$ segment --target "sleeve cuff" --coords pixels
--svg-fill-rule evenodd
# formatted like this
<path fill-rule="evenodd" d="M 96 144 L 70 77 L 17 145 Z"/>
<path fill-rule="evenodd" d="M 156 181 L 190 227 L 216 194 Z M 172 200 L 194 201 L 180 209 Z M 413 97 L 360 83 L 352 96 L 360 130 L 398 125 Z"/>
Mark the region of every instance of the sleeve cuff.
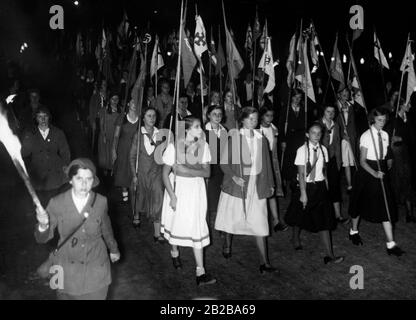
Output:
<path fill-rule="evenodd" d="M 40 224 L 38 227 L 38 231 L 41 233 L 43 233 L 49 229 L 49 225 L 48 224 L 47 228 L 43 229 Z"/>

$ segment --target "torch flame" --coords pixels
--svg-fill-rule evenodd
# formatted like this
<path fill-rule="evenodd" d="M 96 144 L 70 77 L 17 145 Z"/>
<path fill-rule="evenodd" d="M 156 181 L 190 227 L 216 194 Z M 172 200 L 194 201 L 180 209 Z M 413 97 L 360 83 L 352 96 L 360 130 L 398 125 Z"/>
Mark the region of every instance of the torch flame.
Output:
<path fill-rule="evenodd" d="M 17 160 L 21 165 L 27 175 L 27 170 L 22 158 L 21 154 L 21 150 L 22 146 L 17 136 L 13 134 L 12 130 L 10 128 L 9 123 L 7 119 L 6 112 L 1 104 L 0 107 L 0 140 L 3 144 L 13 160 Z"/>

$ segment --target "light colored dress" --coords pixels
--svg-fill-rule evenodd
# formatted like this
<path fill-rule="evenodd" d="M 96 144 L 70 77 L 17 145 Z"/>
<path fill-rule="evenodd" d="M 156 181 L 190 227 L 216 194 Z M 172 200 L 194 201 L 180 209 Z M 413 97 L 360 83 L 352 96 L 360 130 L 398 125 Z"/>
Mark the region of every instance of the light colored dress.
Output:
<path fill-rule="evenodd" d="M 269 230 L 267 204 L 267 199 L 259 199 L 257 188 L 257 181 L 258 168 L 255 166 L 262 163 L 258 158 L 262 154 L 258 147 L 262 145 L 262 135 L 255 131 L 253 138 L 245 136 L 248 143 L 252 164 L 245 203 L 246 211 L 246 215 L 244 214 L 243 201 L 241 198 L 235 197 L 224 192 L 221 192 L 217 213 L 215 228 L 216 230 L 225 232 L 230 234 L 255 236 L 264 237 L 269 235 Z"/>
<path fill-rule="evenodd" d="M 202 249 L 210 244 L 210 239 L 208 226 L 206 221 L 207 209 L 207 196 L 204 178 L 200 177 L 184 177 L 176 176 L 176 188 L 175 192 L 177 199 L 176 213 L 170 206 L 170 197 L 167 191 L 165 191 L 163 203 L 161 222 L 161 231 L 170 244 L 185 247 L 192 247 L 198 249 Z M 166 165 L 173 166 L 175 163 L 175 149 L 173 144 L 169 144 L 163 156 L 163 161 Z M 211 156 L 208 144 L 205 141 L 203 147 L 200 157 L 202 165 L 211 163 Z M 174 185 L 174 175 L 172 172 L 169 177 L 172 185 Z"/>

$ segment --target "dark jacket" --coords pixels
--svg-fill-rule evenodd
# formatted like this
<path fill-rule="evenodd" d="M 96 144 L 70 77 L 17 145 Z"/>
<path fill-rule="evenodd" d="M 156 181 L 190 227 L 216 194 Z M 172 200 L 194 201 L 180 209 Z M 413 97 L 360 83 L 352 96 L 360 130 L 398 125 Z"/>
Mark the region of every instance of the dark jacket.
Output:
<path fill-rule="evenodd" d="M 57 189 L 65 183 L 66 176 L 63 169 L 70 163 L 70 151 L 64 132 L 54 126 L 50 126 L 50 131 L 46 140 L 44 140 L 38 128 L 32 130 L 25 133 L 22 143 L 22 157 L 24 157 L 27 168 L 35 189 L 38 190 L 50 190 Z"/>
<path fill-rule="evenodd" d="M 243 198 L 241 187 L 234 183 L 233 176 L 241 177 L 245 180 L 244 193 L 247 197 L 247 192 L 250 176 L 249 174 L 251 166 L 245 159 L 250 159 L 250 155 L 248 145 L 245 136 L 235 134 L 229 137 L 226 149 L 221 156 L 221 168 L 224 173 L 224 177 L 222 187 L 222 191 L 235 197 Z M 256 176 L 257 192 L 260 200 L 270 198 L 273 194 L 274 183 L 273 172 L 267 139 L 261 136 L 261 139 L 257 139 L 258 148 L 262 152 L 257 156 L 257 161 L 261 162 L 261 172 Z M 241 156 L 237 159 L 233 159 L 233 154 Z M 235 142 L 239 140 L 240 146 Z M 240 166 L 241 168 L 242 176 L 240 173 Z"/>
<path fill-rule="evenodd" d="M 36 241 L 39 243 L 46 243 L 54 237 L 55 230 L 57 227 L 60 237 L 59 243 L 62 243 L 80 224 L 84 216 L 83 214 L 87 212 L 89 216 L 86 222 L 61 249 L 58 253 L 54 263 L 62 267 L 64 272 L 64 288 L 61 292 L 72 295 L 82 295 L 95 292 L 107 286 L 111 283 L 111 273 L 109 256 L 107 250 L 114 254 L 119 253 L 118 247 L 114 238 L 110 220 L 107 213 L 108 209 L 107 199 L 97 193 L 95 204 L 91 210 L 91 206 L 94 196 L 92 192 L 86 206 L 81 215 L 77 210 L 72 198 L 72 189 L 51 199 L 46 209 L 49 215 L 50 225 L 49 229 L 42 233 L 39 230 L 39 225 L 36 225 L 35 234 Z"/>

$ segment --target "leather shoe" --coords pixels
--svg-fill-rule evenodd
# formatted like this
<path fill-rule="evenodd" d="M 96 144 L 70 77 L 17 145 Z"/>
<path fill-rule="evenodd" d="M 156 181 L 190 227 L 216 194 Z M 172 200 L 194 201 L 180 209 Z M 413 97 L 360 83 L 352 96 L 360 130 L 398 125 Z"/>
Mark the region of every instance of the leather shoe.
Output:
<path fill-rule="evenodd" d="M 261 264 L 259 269 L 261 274 L 267 273 L 271 273 L 278 272 L 278 270 L 270 265 L 263 264 L 262 266 Z"/>
<path fill-rule="evenodd" d="M 218 281 L 210 275 L 208 274 L 204 274 L 201 276 L 197 276 L 196 278 L 196 282 L 198 286 L 202 286 L 207 285 L 214 284 Z"/>
<path fill-rule="evenodd" d="M 175 258 L 172 258 L 173 265 L 175 269 L 180 270 L 178 269 L 182 269 L 182 265 L 181 261 L 179 257 Z"/>
<path fill-rule="evenodd" d="M 163 237 L 159 236 L 160 237 L 152 237 L 154 238 L 154 242 L 159 244 L 163 244 L 162 245 L 166 243 L 166 241 Z"/>
<path fill-rule="evenodd" d="M 232 257 L 231 247 L 228 247 L 224 246 L 223 249 L 222 254 L 224 258 L 228 260 L 229 259 Z"/>
<path fill-rule="evenodd" d="M 340 263 L 344 261 L 344 257 L 343 256 L 337 257 L 331 257 L 327 256 L 325 257 L 324 258 L 324 263 L 325 265 L 329 263 L 333 263 L 336 264 Z"/>
<path fill-rule="evenodd" d="M 349 240 L 351 240 L 353 244 L 357 246 L 362 245 L 363 245 L 363 242 L 359 234 L 355 234 L 353 235 L 349 234 Z"/>
<path fill-rule="evenodd" d="M 388 255 L 391 256 L 389 255 L 394 255 L 398 257 L 404 254 L 406 252 L 402 250 L 397 246 L 392 247 L 394 248 L 389 249 L 387 248 L 386 250 Z"/>

